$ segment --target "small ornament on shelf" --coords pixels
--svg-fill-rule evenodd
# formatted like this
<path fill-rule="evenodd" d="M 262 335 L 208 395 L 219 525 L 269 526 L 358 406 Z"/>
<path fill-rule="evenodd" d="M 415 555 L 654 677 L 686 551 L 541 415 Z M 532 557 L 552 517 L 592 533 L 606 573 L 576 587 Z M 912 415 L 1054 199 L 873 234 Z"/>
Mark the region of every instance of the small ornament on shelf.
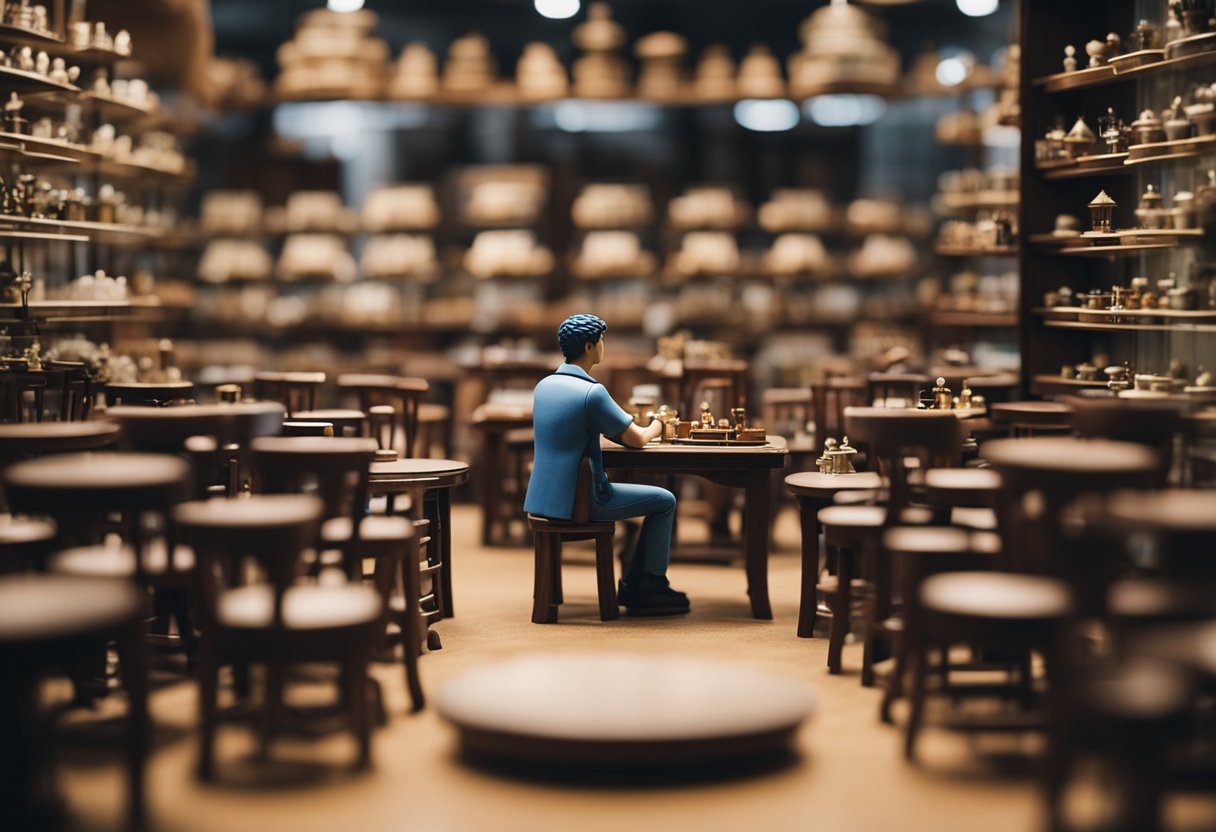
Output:
<path fill-rule="evenodd" d="M 1113 211 L 1117 204 L 1103 189 L 1089 204 L 1093 233 L 1111 233 L 1112 229 Z"/>

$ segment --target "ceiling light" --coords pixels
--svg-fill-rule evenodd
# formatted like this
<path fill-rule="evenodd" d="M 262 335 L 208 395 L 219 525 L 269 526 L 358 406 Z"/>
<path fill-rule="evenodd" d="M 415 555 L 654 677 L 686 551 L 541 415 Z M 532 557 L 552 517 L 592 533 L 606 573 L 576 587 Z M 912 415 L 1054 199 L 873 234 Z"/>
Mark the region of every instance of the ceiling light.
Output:
<path fill-rule="evenodd" d="M 745 99 L 737 102 L 734 107 L 734 118 L 739 125 L 749 130 L 761 132 L 777 132 L 790 130 L 796 126 L 800 119 L 799 109 L 792 101 L 781 99 Z"/>
<path fill-rule="evenodd" d="M 818 96 L 807 100 L 804 104 L 806 115 L 817 124 L 826 127 L 843 127 L 858 126 L 873 123 L 885 113 L 886 103 L 880 96 L 840 94 Z"/>
<path fill-rule="evenodd" d="M 956 0 L 957 7 L 963 14 L 973 17 L 980 17 L 989 15 L 995 12 L 999 5 L 999 0 Z"/>
<path fill-rule="evenodd" d="M 534 0 L 534 5 L 537 12 L 544 17 L 551 19 L 567 19 L 577 14 L 580 8 L 580 0 Z"/>
<path fill-rule="evenodd" d="M 328 9 L 335 12 L 340 12 L 344 13 L 357 11 L 363 8 L 365 0 L 328 0 L 327 5 Z"/>

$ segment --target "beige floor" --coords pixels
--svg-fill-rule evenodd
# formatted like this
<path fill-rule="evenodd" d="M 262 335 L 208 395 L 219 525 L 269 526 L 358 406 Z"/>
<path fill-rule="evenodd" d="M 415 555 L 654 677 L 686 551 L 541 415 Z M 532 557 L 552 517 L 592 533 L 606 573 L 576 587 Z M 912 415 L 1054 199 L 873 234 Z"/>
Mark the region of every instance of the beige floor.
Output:
<path fill-rule="evenodd" d="M 407 716 L 403 684 L 396 667 L 379 666 L 375 672 L 385 689 L 391 720 L 374 738 L 374 771 L 355 775 L 343 764 L 353 756 L 353 743 L 341 732 L 316 741 L 284 740 L 276 750 L 276 763 L 259 765 L 250 758 L 248 733 L 237 724 L 221 733 L 219 784 L 203 786 L 193 779 L 195 695 L 192 683 L 181 682 L 158 691 L 152 703 L 159 734 L 150 769 L 150 812 L 157 828 L 172 830 L 331 830 L 449 832 L 454 830 L 663 829 L 696 830 L 948 830 L 998 832 L 1041 828 L 1037 789 L 1026 764 L 998 774 L 992 760 L 1007 759 L 1008 740 L 973 745 L 945 732 L 926 731 L 921 766 L 907 765 L 900 753 L 900 731 L 877 722 L 878 693 L 858 685 L 859 646 L 845 648 L 846 674 L 832 678 L 825 670 L 825 640 L 794 637 L 798 595 L 797 524 L 791 511 L 781 516 L 770 574 L 775 620 L 762 622 L 749 619 L 741 567 L 675 564 L 672 579 L 694 599 L 694 612 L 684 619 L 599 621 L 594 606 L 594 571 L 587 565 L 567 566 L 562 623 L 551 627 L 530 624 L 531 551 L 480 548 L 479 520 L 471 506 L 457 506 L 454 518 L 457 617 L 440 625 L 445 649 L 423 657 L 424 685 L 432 693 L 456 673 L 490 660 L 527 651 L 566 649 L 631 649 L 703 657 L 779 672 L 802 682 L 819 697 L 819 710 L 797 737 L 798 761 L 781 771 L 743 780 L 659 788 L 579 787 L 520 782 L 469 768 L 457 760 L 453 733 L 431 710 Z M 89 829 L 119 828 L 122 770 L 102 753 L 66 750 L 59 781 L 74 815 Z M 1216 828 L 1216 814 L 1204 814 L 1197 828 Z"/>

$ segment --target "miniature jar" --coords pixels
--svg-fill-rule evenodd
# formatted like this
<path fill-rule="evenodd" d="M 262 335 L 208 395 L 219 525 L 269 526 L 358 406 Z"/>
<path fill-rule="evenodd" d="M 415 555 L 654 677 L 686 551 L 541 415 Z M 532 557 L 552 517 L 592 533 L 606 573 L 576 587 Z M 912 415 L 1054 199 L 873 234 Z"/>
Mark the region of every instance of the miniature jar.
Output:
<path fill-rule="evenodd" d="M 1160 229 L 1163 225 L 1162 202 L 1161 195 L 1151 183 L 1142 195 L 1139 206 L 1135 212 L 1140 228 L 1149 229 Z"/>
<path fill-rule="evenodd" d="M 1133 142 L 1137 144 L 1149 144 L 1163 142 L 1166 135 L 1161 121 L 1151 109 L 1145 109 L 1136 120 L 1131 123 Z"/>

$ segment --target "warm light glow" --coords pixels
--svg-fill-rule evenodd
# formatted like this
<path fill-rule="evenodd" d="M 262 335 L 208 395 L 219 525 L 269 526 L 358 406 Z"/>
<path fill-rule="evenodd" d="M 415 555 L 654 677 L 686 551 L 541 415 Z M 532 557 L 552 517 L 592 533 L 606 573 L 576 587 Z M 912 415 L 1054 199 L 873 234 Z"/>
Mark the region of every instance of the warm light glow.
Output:
<path fill-rule="evenodd" d="M 957 7 L 963 14 L 973 17 L 980 17 L 989 15 L 995 12 L 999 5 L 999 0 L 956 0 Z"/>
<path fill-rule="evenodd" d="M 871 124 L 885 114 L 886 104 L 882 97 L 868 95 L 824 95 L 809 99 L 803 104 L 806 115 L 817 124 L 827 127 L 846 127 Z"/>
<path fill-rule="evenodd" d="M 793 102 L 783 99 L 745 99 L 736 103 L 734 109 L 734 118 L 739 125 L 749 130 L 760 132 L 777 132 L 790 130 L 796 126 L 800 119 L 799 109 Z"/>
<path fill-rule="evenodd" d="M 940 61 L 935 70 L 935 77 L 939 84 L 946 87 L 953 87 L 963 83 L 971 72 L 967 61 L 960 57 L 949 57 Z"/>
<path fill-rule="evenodd" d="M 345 13 L 357 11 L 363 8 L 365 0 L 328 0 L 327 7 L 332 11 Z"/>
<path fill-rule="evenodd" d="M 534 0 L 534 5 L 537 12 L 544 17 L 551 19 L 567 19 L 577 14 L 580 8 L 580 0 Z"/>
<path fill-rule="evenodd" d="M 558 102 L 550 107 L 537 108 L 534 112 L 540 126 L 552 126 L 564 132 L 576 133 L 587 132 L 628 132 L 656 129 L 661 119 L 661 109 L 649 103 L 626 101 L 590 101 L 568 100 Z"/>

